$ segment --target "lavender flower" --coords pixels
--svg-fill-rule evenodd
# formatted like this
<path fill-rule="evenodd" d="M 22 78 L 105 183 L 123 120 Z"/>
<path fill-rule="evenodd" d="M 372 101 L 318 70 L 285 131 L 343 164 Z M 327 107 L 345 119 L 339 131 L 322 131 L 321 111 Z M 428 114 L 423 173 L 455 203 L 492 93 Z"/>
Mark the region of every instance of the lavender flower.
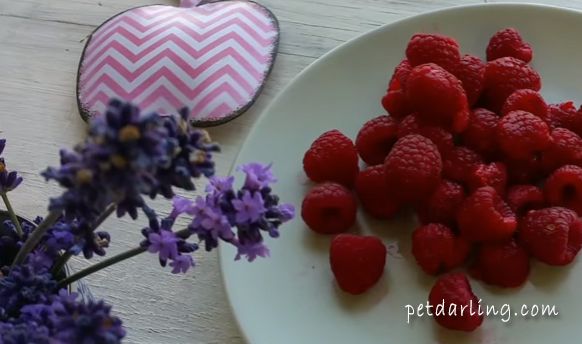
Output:
<path fill-rule="evenodd" d="M 264 201 L 262 198 L 261 193 L 257 192 L 251 194 L 251 191 L 245 190 L 242 195 L 241 199 L 236 199 L 231 202 L 233 206 L 237 212 L 235 217 L 237 224 L 246 224 L 250 222 L 254 222 L 259 220 L 262 215 L 266 210 L 264 206 Z"/>
<path fill-rule="evenodd" d="M 20 185 L 23 180 L 22 177 L 18 176 L 17 172 L 9 172 L 6 165 L 5 161 L 1 156 L 1 155 L 5 148 L 6 144 L 6 139 L 0 139 L 0 194 L 4 194 L 13 190 Z"/>
<path fill-rule="evenodd" d="M 178 250 L 177 245 L 178 239 L 175 234 L 171 231 L 167 230 L 162 230 L 158 232 L 153 232 L 148 235 L 148 239 L 149 243 L 148 250 L 151 253 L 159 253 L 159 257 L 160 261 L 165 263 L 170 258 L 175 258 L 178 254 Z"/>
<path fill-rule="evenodd" d="M 253 162 L 241 166 L 239 170 L 244 172 L 246 176 L 244 188 L 251 190 L 259 190 L 264 187 L 268 187 L 272 183 L 276 182 L 277 180 L 272 173 L 271 168 L 273 164 L 265 165 L 259 163 Z"/>
<path fill-rule="evenodd" d="M 12 323 L 8 322 L 0 322 L 0 344 L 49 344 L 54 343 L 50 338 L 48 328 L 33 322 Z"/>
<path fill-rule="evenodd" d="M 20 309 L 26 305 L 46 302 L 48 298 L 56 289 L 56 283 L 48 271 L 36 270 L 29 265 L 14 266 L 6 276 L 0 279 L 0 308 L 4 310 L 7 315 L 14 316 L 18 314 Z"/>

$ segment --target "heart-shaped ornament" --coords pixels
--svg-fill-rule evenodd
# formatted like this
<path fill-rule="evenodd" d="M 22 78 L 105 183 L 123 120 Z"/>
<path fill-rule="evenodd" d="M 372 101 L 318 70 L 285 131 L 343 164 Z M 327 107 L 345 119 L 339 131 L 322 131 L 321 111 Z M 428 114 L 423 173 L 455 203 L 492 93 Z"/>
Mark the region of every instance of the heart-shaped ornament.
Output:
<path fill-rule="evenodd" d="M 250 1 L 232 1 L 204 2 L 200 0 L 182 0 L 180 7 L 159 5 L 134 8 L 114 16 L 97 28 L 88 39 L 80 62 L 77 83 L 77 95 L 80 114 L 84 119 L 102 115 L 110 99 L 116 98 L 131 102 L 146 112 L 173 113 L 185 106 L 191 110 L 191 121 L 198 126 L 216 125 L 233 119 L 248 109 L 258 96 L 272 68 L 278 48 L 279 30 L 277 19 L 267 8 Z"/>

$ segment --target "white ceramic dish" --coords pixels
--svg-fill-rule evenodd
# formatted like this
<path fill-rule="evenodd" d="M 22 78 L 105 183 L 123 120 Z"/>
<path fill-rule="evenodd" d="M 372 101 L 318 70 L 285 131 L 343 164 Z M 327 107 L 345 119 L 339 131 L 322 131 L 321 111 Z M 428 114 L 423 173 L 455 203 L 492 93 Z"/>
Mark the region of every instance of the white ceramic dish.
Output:
<path fill-rule="evenodd" d="M 414 221 L 406 216 L 388 223 L 371 221 L 360 214 L 357 232 L 378 234 L 388 243 L 399 243 L 402 256 L 392 253 L 389 257 L 384 277 L 374 289 L 359 297 L 348 296 L 336 289 L 328 263 L 329 238 L 316 235 L 307 230 L 299 217 L 284 228 L 280 240 L 268 240 L 273 256 L 250 264 L 233 261 L 234 253 L 231 248 L 222 248 L 220 253 L 225 285 L 234 313 L 246 340 L 252 344 L 433 343 L 575 343 L 582 337 L 582 298 L 580 294 L 582 275 L 580 260 L 563 269 L 534 264 L 530 280 L 521 290 L 496 290 L 472 281 L 474 291 L 485 303 L 498 306 L 509 303 L 516 312 L 522 304 L 555 304 L 560 314 L 558 318 L 512 318 L 509 324 L 502 323 L 501 316 L 486 318 L 482 327 L 470 335 L 441 329 L 429 317 L 415 318 L 408 325 L 405 305 L 425 303 L 434 279 L 420 273 L 411 256 L 409 243 Z M 301 164 L 302 156 L 313 140 L 324 131 L 337 128 L 353 138 L 364 121 L 384 112 L 379 102 L 392 70 L 401 59 L 409 37 L 416 32 L 437 32 L 451 35 L 459 41 L 463 51 L 483 56 L 489 37 L 501 27 L 516 27 L 534 48 L 534 66 L 543 77 L 543 94 L 550 103 L 570 99 L 581 102 L 582 68 L 582 13 L 553 7 L 518 4 L 488 4 L 446 9 L 409 18 L 385 26 L 349 42 L 327 54 L 300 74 L 272 104 L 256 125 L 239 155 L 237 163 L 252 161 L 274 162 L 275 171 L 280 180 L 275 189 L 283 200 L 294 203 L 299 209 L 303 196 L 311 185 L 304 176 Z"/>

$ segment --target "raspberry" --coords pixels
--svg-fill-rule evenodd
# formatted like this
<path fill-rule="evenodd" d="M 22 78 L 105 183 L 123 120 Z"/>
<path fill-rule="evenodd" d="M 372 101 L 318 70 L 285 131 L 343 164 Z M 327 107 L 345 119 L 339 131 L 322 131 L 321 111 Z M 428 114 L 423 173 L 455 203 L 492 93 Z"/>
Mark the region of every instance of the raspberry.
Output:
<path fill-rule="evenodd" d="M 544 190 L 546 202 L 552 206 L 561 206 L 573 210 L 580 215 L 582 214 L 582 168 L 574 165 L 566 165 L 554 171 L 548 178 L 544 186 Z"/>
<path fill-rule="evenodd" d="M 467 97 L 469 105 L 473 105 L 476 103 L 480 96 L 484 86 L 484 79 L 485 63 L 478 57 L 466 54 L 462 57 L 458 65 L 453 68 L 452 73 L 461 81 Z"/>
<path fill-rule="evenodd" d="M 450 70 L 456 65 L 457 65 L 460 59 L 460 49 L 458 43 L 453 38 L 437 34 L 431 34 L 419 33 L 412 36 L 406 49 L 406 56 L 408 60 L 413 67 L 423 64 L 430 63 L 436 64 L 445 69 Z"/>
<path fill-rule="evenodd" d="M 453 226 L 456 221 L 456 214 L 459 207 L 462 203 L 465 197 L 465 194 L 462 186 L 454 182 L 446 180 L 442 180 L 434 192 L 417 210 L 418 216 L 422 224 L 433 223 L 440 223 L 449 226 Z"/>
<path fill-rule="evenodd" d="M 468 148 L 464 147 L 457 147 L 447 155 L 443 161 L 443 176 L 454 181 L 462 183 L 466 181 L 466 176 L 471 169 L 479 164 L 484 163 L 480 155 Z"/>
<path fill-rule="evenodd" d="M 494 188 L 500 196 L 505 193 L 505 188 L 507 184 L 507 179 L 508 179 L 506 166 L 501 161 L 489 164 L 480 164 L 473 168 L 469 173 L 467 177 L 467 184 L 471 192 L 483 186 L 490 186 Z"/>
<path fill-rule="evenodd" d="M 315 182 L 332 181 L 337 182 L 346 186 L 352 186 L 359 171 L 357 151 L 351 140 L 340 132 L 334 129 L 324 133 L 314 141 L 304 156 L 303 161 L 304 170 L 308 177 Z"/>
<path fill-rule="evenodd" d="M 389 85 L 388 91 L 401 89 L 404 88 L 412 67 L 407 59 L 404 59 L 396 66 Z"/>
<path fill-rule="evenodd" d="M 387 188 L 386 183 L 384 168 L 381 164 L 376 166 L 369 167 L 360 172 L 356 180 L 356 192 L 366 212 L 377 218 L 384 219 L 388 219 L 393 217 L 399 209 L 399 204 L 390 197 L 390 190 Z"/>
<path fill-rule="evenodd" d="M 419 118 L 425 122 L 442 126 L 450 129 L 454 132 L 462 132 L 466 127 L 468 123 L 468 107 L 467 98 L 461 82 L 453 75 L 442 68 L 432 63 L 417 66 L 412 69 L 407 81 L 406 90 L 406 96 L 409 102 L 417 110 Z"/>
<path fill-rule="evenodd" d="M 392 118 L 400 119 L 411 113 L 413 110 L 409 103 L 403 90 L 401 88 L 396 90 L 389 90 L 386 94 L 381 100 L 381 103 L 384 109 L 389 113 Z"/>
<path fill-rule="evenodd" d="M 528 112 L 517 110 L 509 113 L 499 121 L 497 129 L 497 137 L 500 148 L 509 158 L 520 160 L 528 160 L 534 158 L 538 155 L 551 144 L 551 138 L 549 129 L 546 123 L 538 117 Z"/>
<path fill-rule="evenodd" d="M 469 253 L 470 245 L 464 239 L 456 237 L 450 228 L 440 224 L 430 224 L 417 228 L 414 232 L 412 238 L 412 252 L 418 264 L 427 274 L 436 275 L 443 272 L 447 272 L 463 264 Z"/>
<path fill-rule="evenodd" d="M 533 53 L 530 45 L 524 41 L 517 30 L 513 28 L 506 28 L 495 33 L 490 40 L 486 50 L 487 60 L 489 61 L 504 57 L 513 57 L 527 63 L 531 61 Z"/>
<path fill-rule="evenodd" d="M 390 150 L 397 139 L 396 135 L 398 127 L 397 122 L 391 117 L 383 115 L 367 121 L 360 130 L 357 136 L 355 144 L 360 157 L 369 165 L 374 165 L 383 163 Z"/>
<path fill-rule="evenodd" d="M 504 242 L 483 244 L 478 250 L 476 256 L 475 261 L 470 270 L 473 277 L 477 278 L 488 284 L 506 288 L 512 288 L 522 286 L 526 281 L 530 272 L 529 256 L 526 250 L 517 244 L 514 239 Z"/>
<path fill-rule="evenodd" d="M 520 89 L 531 89 L 537 91 L 541 90 L 541 79 L 538 73 L 524 62 L 512 57 L 502 57 L 487 63 L 485 69 L 485 94 L 488 108 L 496 112 L 499 110 L 509 95 Z"/>
<path fill-rule="evenodd" d="M 579 111 L 577 112 L 573 102 L 569 101 L 564 103 L 559 104 L 555 104 L 549 105 L 549 117 L 548 121 L 551 128 L 559 128 L 557 127 L 565 128 L 577 134 L 578 135 L 582 135 L 582 115 Z"/>
<path fill-rule="evenodd" d="M 567 129 L 561 128 L 556 128 L 551 132 L 552 142 L 548 148 L 542 153 L 542 163 L 545 170 L 546 171 L 550 172 L 564 165 L 575 165 L 582 166 L 582 140 L 579 136 Z"/>
<path fill-rule="evenodd" d="M 405 202 L 417 202 L 429 196 L 436 187 L 440 181 L 442 169 L 442 164 L 441 157 L 437 148 L 429 139 L 419 135 L 408 135 L 398 140 L 387 157 L 384 164 L 387 186 L 398 200 Z"/>
<path fill-rule="evenodd" d="M 437 147 L 441 156 L 448 154 L 454 147 L 453 137 L 452 134 L 440 127 L 426 124 L 421 122 L 416 114 L 410 114 L 401 121 L 398 128 L 397 137 L 401 138 L 408 135 L 417 134 L 425 137 L 431 140 Z"/>
<path fill-rule="evenodd" d="M 509 207 L 501 198 L 493 188 L 489 186 L 485 186 L 476 190 L 468 197 L 464 201 L 460 207 L 457 216 L 458 225 L 462 236 L 468 240 L 474 242 L 483 242 L 504 240 L 511 237 L 515 230 L 517 225 L 516 217 Z"/>
<path fill-rule="evenodd" d="M 356 295 L 363 293 L 375 285 L 383 273 L 386 261 L 386 248 L 380 239 L 370 236 L 359 236 L 348 234 L 341 234 L 332 239 L 330 250 L 330 263 L 331 269 L 340 288 L 345 292 Z"/>
<path fill-rule="evenodd" d="M 315 186 L 310 191 L 303 200 L 301 214 L 304 221 L 311 230 L 321 234 L 334 234 L 344 232 L 354 225 L 356 220 L 357 206 L 355 198 L 350 191 L 340 184 L 332 183 L 326 183 Z"/>
<path fill-rule="evenodd" d="M 529 89 L 521 89 L 512 93 L 505 101 L 501 110 L 501 115 L 504 116 L 513 111 L 517 110 L 521 110 L 529 112 L 545 120 L 548 116 L 548 106 L 539 92 Z"/>
<path fill-rule="evenodd" d="M 543 171 L 541 161 L 540 159 L 532 159 L 528 160 L 506 160 L 507 167 L 509 178 L 511 184 L 535 184 L 545 177 Z"/>
<path fill-rule="evenodd" d="M 463 133 L 463 140 L 464 144 L 478 152 L 485 155 L 489 155 L 494 154 L 497 150 L 496 129 L 500 118 L 494 113 L 486 109 L 480 108 L 476 108 L 471 112 L 467 129 Z"/>
<path fill-rule="evenodd" d="M 465 274 L 461 273 L 451 273 L 438 279 L 432 288 L 429 295 L 429 303 L 433 309 L 433 317 L 438 324 L 448 329 L 468 332 L 473 331 L 481 325 L 483 321 L 483 315 L 476 311 L 472 312 L 468 311 L 471 304 L 475 309 L 479 304 L 479 299 L 473 292 L 469 282 Z M 457 312 L 448 312 L 451 307 L 455 308 Z M 460 309 L 466 309 L 462 313 Z"/>
<path fill-rule="evenodd" d="M 520 239 L 523 244 L 530 254 L 542 262 L 551 265 L 566 265 L 573 261 L 582 246 L 582 223 L 574 211 L 560 207 L 552 207 L 538 210 L 533 210 L 527 213 L 520 224 Z"/>
<path fill-rule="evenodd" d="M 513 212 L 520 217 L 526 214 L 530 210 L 543 208 L 544 204 L 544 196 L 542 190 L 536 186 L 532 185 L 514 185 L 508 190 L 506 199 L 507 203 Z"/>

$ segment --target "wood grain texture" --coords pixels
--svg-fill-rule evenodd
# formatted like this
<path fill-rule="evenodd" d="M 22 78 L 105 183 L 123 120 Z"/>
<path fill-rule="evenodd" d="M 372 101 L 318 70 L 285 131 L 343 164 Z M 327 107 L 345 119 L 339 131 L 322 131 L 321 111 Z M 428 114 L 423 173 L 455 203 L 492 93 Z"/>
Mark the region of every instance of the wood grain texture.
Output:
<path fill-rule="evenodd" d="M 93 29 L 109 17 L 128 8 L 148 4 L 177 5 L 178 1 L 162 0 L 0 0 L 0 135 L 10 140 L 6 155 L 11 168 L 20 171 L 26 179 L 20 191 L 12 196 L 14 205 L 25 217 L 41 216 L 50 196 L 60 192 L 55 185 L 45 183 L 37 173 L 47 166 L 58 164 L 58 149 L 78 142 L 84 136 L 85 126 L 76 111 L 75 84 L 77 64 L 86 38 Z M 124 321 L 128 331 L 127 343 L 242 343 L 242 339 L 230 311 L 221 283 L 217 254 L 198 254 L 198 265 L 193 273 L 178 277 L 160 268 L 154 256 L 143 255 L 130 262 L 123 263 L 87 279 L 95 294 L 115 305 L 115 311 Z M 344 42 L 379 26 L 407 16 L 449 6 L 473 3 L 494 2 L 490 0 L 399 0 L 261 0 L 280 20 L 282 34 L 280 50 L 274 70 L 261 97 L 250 111 L 232 122 L 210 130 L 213 138 L 222 144 L 223 152 L 217 157 L 218 173 L 227 173 L 250 128 L 275 95 L 295 76 L 318 57 Z M 139 230 L 145 223 L 113 219 L 104 224 L 114 237 L 110 253 L 115 253 L 133 246 L 141 240 Z M 549 4 L 582 9 L 582 0 L 572 1 L 543 1 Z M 168 203 L 157 201 L 159 208 L 168 211 Z M 85 261 L 75 260 L 75 268 L 87 265 Z"/>

